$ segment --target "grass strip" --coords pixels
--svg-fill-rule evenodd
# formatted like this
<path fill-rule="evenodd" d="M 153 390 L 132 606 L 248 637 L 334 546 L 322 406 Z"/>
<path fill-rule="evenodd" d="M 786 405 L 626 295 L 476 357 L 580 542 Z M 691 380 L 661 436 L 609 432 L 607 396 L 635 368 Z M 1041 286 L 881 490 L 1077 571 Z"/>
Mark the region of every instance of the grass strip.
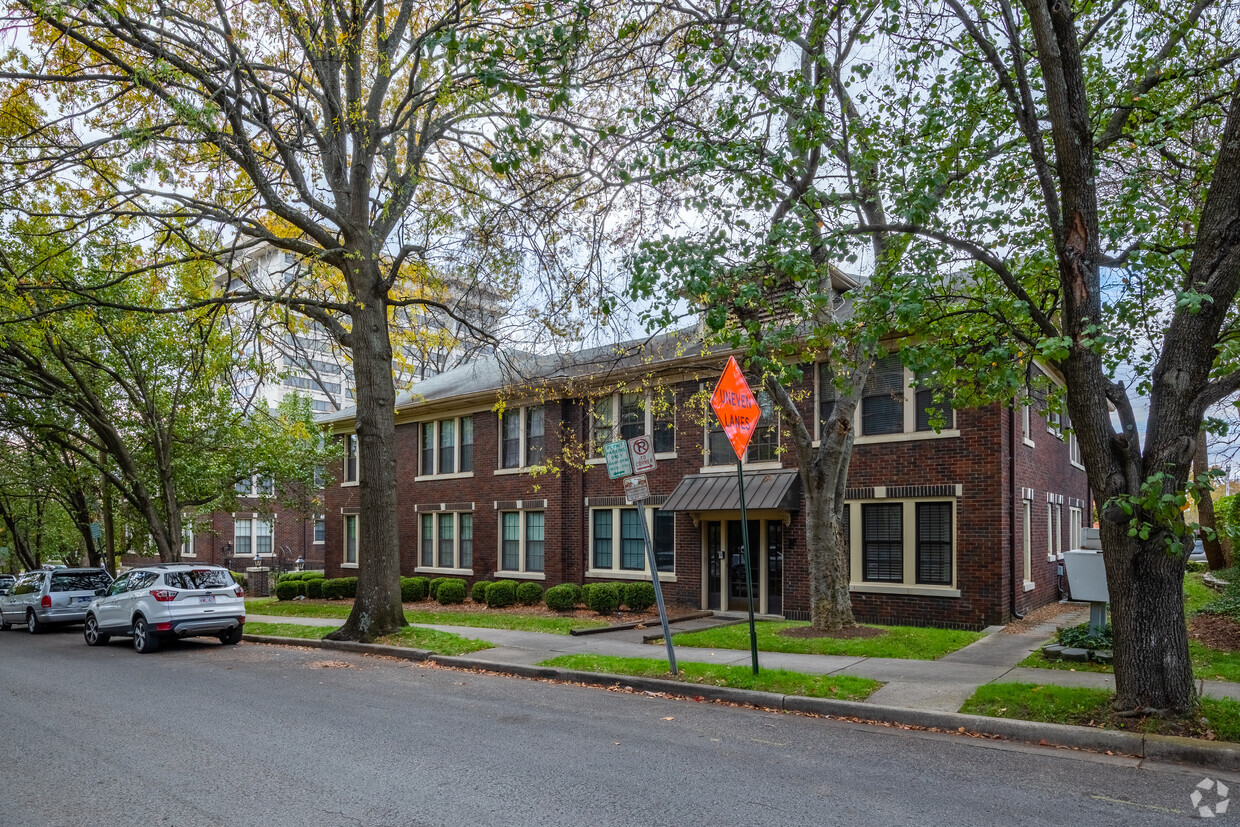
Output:
<path fill-rule="evenodd" d="M 463 637 L 455 634 L 413 626 L 392 634 L 376 639 L 375 643 L 392 646 L 425 650 L 444 655 L 462 655 L 494 647 L 492 643 Z M 307 639 L 321 639 L 338 626 L 310 626 L 298 624 L 247 622 L 245 626 L 246 632 L 250 634 Z"/>
<path fill-rule="evenodd" d="M 1203 698 L 1195 712 L 1184 718 L 1128 718 L 1117 716 L 1111 708 L 1113 693 L 1107 690 L 1015 683 L 984 684 L 961 708 L 960 712 L 985 716 L 1133 731 L 1137 732 L 1209 737 L 1225 741 L 1240 741 L 1240 702 L 1229 699 Z"/>
<path fill-rule="evenodd" d="M 850 676 L 811 675 L 779 669 L 762 669 L 756 677 L 749 666 L 737 666 L 678 662 L 681 675 L 677 677 L 670 674 L 666 660 L 579 654 L 561 656 L 544 661 L 540 665 L 613 675 L 653 677 L 693 684 L 720 686 L 784 694 L 861 701 L 883 685 L 880 681 Z"/>
<path fill-rule="evenodd" d="M 405 617 L 411 623 L 529 631 L 566 635 L 574 628 L 595 628 L 610 625 L 604 620 L 581 619 L 565 617 L 549 617 L 496 610 L 485 612 L 459 612 L 445 611 L 405 611 Z M 246 600 L 247 613 L 274 616 L 323 618 L 345 620 L 349 615 L 352 605 L 347 603 L 299 601 L 278 601 L 273 598 L 254 598 Z"/>
<path fill-rule="evenodd" d="M 761 651 L 845 656 L 935 660 L 982 638 L 980 632 L 904 626 L 874 626 L 885 631 L 881 636 L 865 638 L 837 638 L 829 637 L 807 638 L 788 637 L 780 634 L 782 630 L 810 624 L 796 621 L 763 621 L 756 624 L 758 647 Z M 745 650 L 750 648 L 748 624 L 736 624 L 696 632 L 674 635 L 673 641 L 678 646 Z"/>

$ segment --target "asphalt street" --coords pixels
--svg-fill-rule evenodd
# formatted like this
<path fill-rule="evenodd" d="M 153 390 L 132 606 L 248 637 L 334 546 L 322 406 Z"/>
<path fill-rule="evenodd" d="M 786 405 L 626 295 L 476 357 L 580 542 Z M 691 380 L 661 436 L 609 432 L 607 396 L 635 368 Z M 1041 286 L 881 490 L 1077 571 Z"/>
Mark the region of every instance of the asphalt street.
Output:
<path fill-rule="evenodd" d="M 121 638 L 99 649 L 87 648 L 77 627 L 34 637 L 16 630 L 0 633 L 0 727 L 5 758 L 0 764 L 0 825 L 575 825 L 755 825 L 1150 824 L 1183 823 L 1193 815 L 1189 795 L 1207 774 L 1240 788 L 1240 778 L 1193 769 L 971 739 L 431 667 L 391 659 L 251 644 L 226 647 L 214 641 L 185 641 L 143 657 Z"/>

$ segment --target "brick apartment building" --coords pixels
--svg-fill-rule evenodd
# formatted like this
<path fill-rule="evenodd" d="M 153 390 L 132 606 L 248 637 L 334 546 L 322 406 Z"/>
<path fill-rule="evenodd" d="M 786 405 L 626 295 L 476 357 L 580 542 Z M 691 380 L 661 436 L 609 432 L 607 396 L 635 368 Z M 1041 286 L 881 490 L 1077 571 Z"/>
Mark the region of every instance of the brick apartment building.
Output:
<path fill-rule="evenodd" d="M 728 355 L 679 356 L 681 349 L 662 339 L 633 358 L 604 348 L 578 354 L 570 363 L 536 360 L 539 394 L 514 392 L 494 358 L 478 360 L 420 383 L 397 404 L 399 534 L 402 573 L 490 580 L 506 578 L 552 584 L 650 579 L 637 512 L 625 503 L 620 481 L 609 480 L 597 444 L 643 433 L 653 437 L 658 462 L 644 516 L 652 535 L 665 594 L 675 603 L 722 611 L 741 611 L 747 602 L 734 454 L 704 403 Z M 1074 438 L 1052 413 L 1000 406 L 945 412 L 941 431 L 931 429 L 931 395 L 913 387 L 911 374 L 893 354 L 876 365 L 856 419 L 858 430 L 846 494 L 854 613 L 862 621 L 982 628 L 1057 599 L 1062 580 L 1057 571 L 1064 549 L 1079 545 L 1080 530 L 1090 518 L 1089 491 Z M 744 470 L 757 610 L 766 615 L 808 620 L 809 595 L 802 501 L 793 451 L 769 408 L 748 450 Z M 358 565 L 358 540 L 367 522 L 359 508 L 352 410 L 321 417 L 346 450 L 325 495 L 325 564 L 329 576 L 348 576 Z M 810 423 L 833 403 L 811 364 L 800 388 L 800 414 Z M 579 450 L 585 462 L 563 461 Z"/>

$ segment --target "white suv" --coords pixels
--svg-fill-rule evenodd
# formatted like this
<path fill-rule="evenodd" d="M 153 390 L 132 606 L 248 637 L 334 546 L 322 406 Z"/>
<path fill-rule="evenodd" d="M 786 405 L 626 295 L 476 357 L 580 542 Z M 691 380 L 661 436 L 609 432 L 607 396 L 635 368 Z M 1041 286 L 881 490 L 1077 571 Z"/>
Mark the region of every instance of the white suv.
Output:
<path fill-rule="evenodd" d="M 227 569 L 217 566 L 163 564 L 136 568 L 121 576 L 111 585 L 107 594 L 94 600 L 88 607 L 84 623 L 84 635 L 87 645 L 94 646 L 105 644 L 113 634 L 131 635 L 136 652 L 147 653 L 158 650 L 161 639 L 194 636 L 217 636 L 224 644 L 236 644 L 242 639 L 245 616 L 244 594 Z"/>

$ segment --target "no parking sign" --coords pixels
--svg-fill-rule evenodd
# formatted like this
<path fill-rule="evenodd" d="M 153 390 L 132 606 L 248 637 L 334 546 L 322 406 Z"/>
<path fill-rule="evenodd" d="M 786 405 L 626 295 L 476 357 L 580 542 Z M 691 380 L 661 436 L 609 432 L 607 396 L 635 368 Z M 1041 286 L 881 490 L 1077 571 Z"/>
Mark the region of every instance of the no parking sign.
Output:
<path fill-rule="evenodd" d="M 654 470 L 657 466 L 652 438 L 646 434 L 628 439 L 628 444 L 633 474 L 644 474 Z"/>

